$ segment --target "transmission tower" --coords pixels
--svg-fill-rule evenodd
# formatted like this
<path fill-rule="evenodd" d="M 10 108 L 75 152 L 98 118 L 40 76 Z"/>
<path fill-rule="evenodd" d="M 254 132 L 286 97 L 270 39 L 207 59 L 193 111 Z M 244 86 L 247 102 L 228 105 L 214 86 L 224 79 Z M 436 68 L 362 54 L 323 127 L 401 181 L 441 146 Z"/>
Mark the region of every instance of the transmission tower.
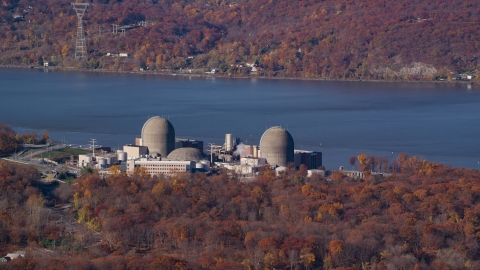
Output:
<path fill-rule="evenodd" d="M 87 58 L 86 41 L 83 26 L 83 22 L 82 20 L 86 10 L 89 4 L 87 3 L 71 3 L 73 7 L 76 12 L 78 20 L 77 31 L 76 47 L 75 54 L 75 59 L 78 60 L 86 60 Z"/>

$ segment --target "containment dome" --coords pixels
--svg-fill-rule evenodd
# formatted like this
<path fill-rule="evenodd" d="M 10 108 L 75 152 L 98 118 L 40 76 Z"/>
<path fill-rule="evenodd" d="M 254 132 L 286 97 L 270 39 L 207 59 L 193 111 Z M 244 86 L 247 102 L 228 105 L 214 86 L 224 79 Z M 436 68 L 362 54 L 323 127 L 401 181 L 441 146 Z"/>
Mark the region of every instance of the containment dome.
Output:
<path fill-rule="evenodd" d="M 142 129 L 141 137 L 143 146 L 147 146 L 150 154 L 154 153 L 158 153 L 163 157 L 167 157 L 169 153 L 175 149 L 175 130 L 172 124 L 166 119 L 162 118 L 158 116 L 155 116 L 146 121 Z"/>
<path fill-rule="evenodd" d="M 198 149 L 194 148 L 178 148 L 173 151 L 168 155 L 167 159 L 171 160 L 180 161 L 199 161 L 205 159 L 205 155 Z"/>
<path fill-rule="evenodd" d="M 268 164 L 275 166 L 286 166 L 290 162 L 294 162 L 294 142 L 292 137 L 289 132 L 282 128 L 278 126 L 268 129 L 262 136 L 260 142 L 260 153 L 261 157 L 266 159 Z"/>

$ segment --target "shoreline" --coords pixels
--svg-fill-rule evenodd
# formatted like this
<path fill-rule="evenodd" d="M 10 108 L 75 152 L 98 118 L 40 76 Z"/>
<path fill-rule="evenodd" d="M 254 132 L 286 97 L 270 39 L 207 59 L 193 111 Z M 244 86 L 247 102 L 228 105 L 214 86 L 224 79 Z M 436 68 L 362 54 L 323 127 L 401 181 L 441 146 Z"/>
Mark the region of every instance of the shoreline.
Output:
<path fill-rule="evenodd" d="M 385 80 L 363 79 L 330 79 L 314 78 L 292 77 L 277 77 L 255 76 L 243 76 L 221 75 L 182 73 L 150 71 L 129 71 L 119 70 L 93 69 L 84 69 L 72 67 L 63 67 L 53 66 L 49 67 L 17 65 L 0 65 L 0 68 L 11 68 L 34 69 L 50 70 L 69 71 L 94 72 L 101 73 L 133 74 L 138 75 L 152 75 L 175 76 L 185 76 L 183 77 L 191 76 L 201 78 L 206 78 L 210 77 L 217 78 L 245 79 L 249 79 L 280 80 L 291 80 L 314 81 L 339 82 L 375 82 L 382 83 L 380 82 L 393 83 L 428 83 L 451 84 L 467 84 L 474 85 L 478 83 L 475 81 L 443 81 L 421 80 Z"/>

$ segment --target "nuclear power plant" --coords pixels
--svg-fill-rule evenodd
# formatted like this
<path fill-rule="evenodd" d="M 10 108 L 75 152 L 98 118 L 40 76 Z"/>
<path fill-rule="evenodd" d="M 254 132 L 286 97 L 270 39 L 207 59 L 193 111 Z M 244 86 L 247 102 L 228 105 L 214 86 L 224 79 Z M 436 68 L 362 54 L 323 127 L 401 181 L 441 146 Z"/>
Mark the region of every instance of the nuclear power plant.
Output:
<path fill-rule="evenodd" d="M 141 137 L 142 145 L 148 148 L 149 155 L 154 156 L 158 154 L 163 157 L 167 157 L 169 153 L 175 149 L 175 130 L 173 126 L 167 119 L 156 116 L 147 120 L 142 129 L 141 133 Z"/>
<path fill-rule="evenodd" d="M 87 154 L 82 156 L 79 166 L 84 167 L 93 164 L 99 169 L 103 169 L 115 164 L 120 164 L 128 174 L 134 174 L 137 167 L 143 167 L 151 175 L 173 175 L 177 173 L 186 171 L 193 172 L 198 171 L 207 173 L 211 171 L 213 163 L 216 168 L 224 168 L 245 176 L 253 176 L 266 164 L 279 171 L 292 164 L 297 167 L 304 165 L 307 169 L 315 171 L 322 166 L 322 153 L 303 150 L 295 150 L 293 137 L 287 130 L 279 126 L 268 128 L 261 137 L 259 145 L 244 145 L 240 139 L 230 134 L 225 134 L 225 141 L 223 145 L 210 144 L 209 155 L 204 154 L 202 141 L 175 138 L 175 129 L 170 121 L 157 115 L 148 119 L 144 124 L 141 130 L 141 138 L 135 138 L 135 145 L 129 144 L 125 145 L 122 150 L 117 150 L 118 159 L 103 157 L 93 154 L 90 158 Z"/>
<path fill-rule="evenodd" d="M 260 149 L 261 157 L 266 159 L 268 163 L 273 166 L 286 166 L 290 162 L 294 162 L 294 141 L 290 133 L 281 127 L 275 126 L 266 130 L 262 136 L 260 140 Z"/>

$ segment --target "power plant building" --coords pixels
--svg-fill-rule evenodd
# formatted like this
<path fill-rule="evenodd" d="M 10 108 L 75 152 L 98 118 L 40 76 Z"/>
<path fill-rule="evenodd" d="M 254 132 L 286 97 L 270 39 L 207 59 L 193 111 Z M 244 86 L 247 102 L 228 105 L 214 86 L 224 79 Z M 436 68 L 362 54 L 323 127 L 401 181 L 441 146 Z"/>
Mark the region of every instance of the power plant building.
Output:
<path fill-rule="evenodd" d="M 131 160 L 127 161 L 127 174 L 131 175 L 135 172 L 135 168 L 144 167 L 151 176 L 164 174 L 170 176 L 176 175 L 181 172 L 191 172 L 196 166 L 196 161 L 166 161 L 152 160 L 145 158 L 141 158 L 143 159 Z"/>
<path fill-rule="evenodd" d="M 195 148 L 203 152 L 204 146 L 203 141 L 192 140 L 188 139 L 184 139 L 176 138 L 175 141 L 175 149 L 182 148 Z"/>
<path fill-rule="evenodd" d="M 129 159 L 135 158 L 139 158 L 148 154 L 148 149 L 146 146 L 132 145 L 124 145 L 123 148 L 123 153 L 124 151 L 127 155 Z"/>
<path fill-rule="evenodd" d="M 142 145 L 148 147 L 149 154 L 153 156 L 158 154 L 163 157 L 167 157 L 169 153 L 175 149 L 175 130 L 173 126 L 167 119 L 157 116 L 155 116 L 147 120 L 142 129 L 141 133 L 141 137 Z"/>
<path fill-rule="evenodd" d="M 183 161 L 199 161 L 207 159 L 205 155 L 199 149 L 188 147 L 184 148 L 179 148 L 171 152 L 167 157 L 168 160 Z"/>
<path fill-rule="evenodd" d="M 260 149 L 259 153 L 260 157 L 265 158 L 268 164 L 272 166 L 286 166 L 290 162 L 294 162 L 294 142 L 292 137 L 288 131 L 278 126 L 273 127 L 265 131 L 260 140 Z"/>
<path fill-rule="evenodd" d="M 135 168 L 142 167 L 146 169 L 146 170 L 151 176 L 164 174 L 171 176 L 181 172 L 190 172 L 201 171 L 205 172 L 209 171 L 210 162 L 206 160 L 206 156 L 199 150 L 195 148 L 178 148 L 170 153 L 167 157 L 161 160 L 154 158 L 141 158 L 127 161 L 127 173 L 133 175 Z"/>
<path fill-rule="evenodd" d="M 294 153 L 294 163 L 296 167 L 300 166 L 302 164 L 306 166 L 309 170 L 313 169 L 313 170 L 317 169 L 322 166 L 322 154 L 323 153 L 319 152 L 300 150 L 295 150 Z"/>
<path fill-rule="evenodd" d="M 80 154 L 79 156 L 78 167 L 83 168 L 88 166 L 92 166 L 97 168 L 98 169 L 104 169 L 108 168 L 113 165 L 118 163 L 118 155 L 115 153 L 112 154 L 94 155 L 91 153 L 89 154 Z"/>

